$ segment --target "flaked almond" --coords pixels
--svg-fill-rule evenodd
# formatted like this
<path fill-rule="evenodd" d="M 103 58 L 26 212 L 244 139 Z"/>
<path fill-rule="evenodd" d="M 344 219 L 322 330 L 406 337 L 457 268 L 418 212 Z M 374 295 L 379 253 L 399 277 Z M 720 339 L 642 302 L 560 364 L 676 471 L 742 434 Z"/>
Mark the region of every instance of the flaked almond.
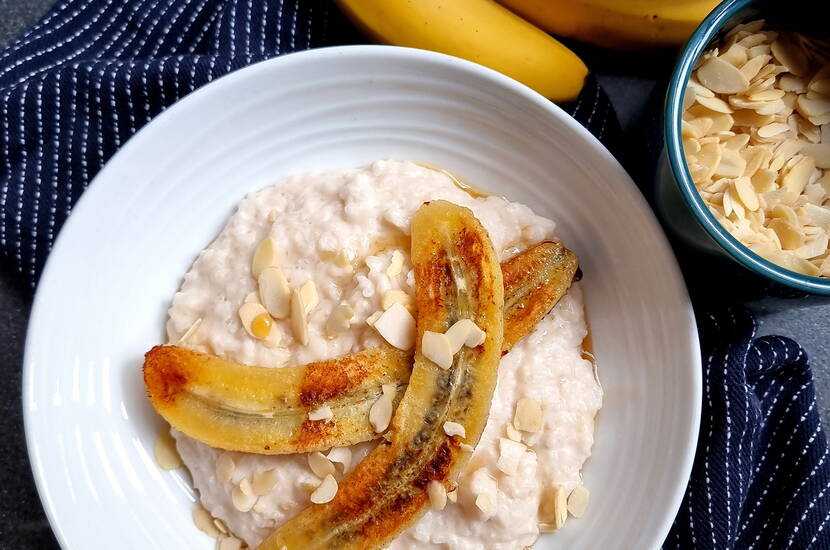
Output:
<path fill-rule="evenodd" d="M 557 531 L 565 524 L 568 514 L 567 503 L 568 491 L 564 486 L 554 485 L 545 490 L 543 493 L 540 505 L 539 514 L 541 522 L 550 526 L 551 531 Z"/>
<path fill-rule="evenodd" d="M 458 436 L 462 438 L 466 438 L 466 431 L 463 425 L 455 422 L 448 421 L 443 423 L 443 429 L 446 435 L 451 437 Z"/>
<path fill-rule="evenodd" d="M 226 525 L 221 519 L 215 518 L 214 517 L 213 522 L 215 526 L 219 531 L 221 533 L 226 535 L 230 532 Z"/>
<path fill-rule="evenodd" d="M 335 496 L 338 490 L 338 485 L 336 480 L 333 475 L 329 474 L 324 478 L 322 482 L 311 494 L 310 499 L 312 503 L 319 504 L 323 504 L 331 501 Z"/>
<path fill-rule="evenodd" d="M 796 163 L 783 177 L 781 181 L 781 187 L 797 195 L 802 193 L 810 178 L 815 168 L 815 160 L 811 157 L 805 156 Z"/>
<path fill-rule="evenodd" d="M 735 178 L 739 177 L 743 174 L 746 167 L 746 162 L 738 152 L 724 148 L 721 151 L 721 159 L 714 171 L 713 175 L 717 177 L 722 177 Z"/>
<path fill-rule="evenodd" d="M 380 315 L 373 325 L 380 335 L 391 345 L 401 350 L 408 350 L 412 348 L 415 338 L 415 320 L 411 313 L 401 304 L 396 303 Z"/>
<path fill-rule="evenodd" d="M 351 321 L 354 317 L 355 313 L 353 308 L 347 303 L 341 303 L 333 310 L 326 323 L 326 334 L 329 339 L 333 338 L 349 329 L 351 325 Z"/>
<path fill-rule="evenodd" d="M 251 510 L 258 499 L 258 498 L 251 490 L 250 494 L 246 494 L 240 486 L 235 486 L 232 491 L 232 503 L 237 510 L 241 512 L 247 512 Z"/>
<path fill-rule="evenodd" d="M 273 327 L 273 323 L 269 313 L 261 304 L 254 302 L 246 302 L 241 305 L 238 311 L 238 315 L 241 323 L 246 332 L 253 338 L 261 340 L 268 338 Z"/>
<path fill-rule="evenodd" d="M 404 262 L 404 256 L 401 251 L 397 249 L 393 251 L 390 263 L 386 270 L 386 274 L 390 277 L 397 277 L 401 273 Z"/>
<path fill-rule="evenodd" d="M 215 472 L 218 480 L 223 483 L 230 483 L 236 468 L 235 462 L 230 454 L 226 452 L 224 452 L 217 457 L 215 468 Z"/>
<path fill-rule="evenodd" d="M 830 169 L 830 142 L 825 143 L 817 143 L 805 145 L 801 150 L 800 153 L 813 159 L 816 167 L 822 169 Z"/>
<path fill-rule="evenodd" d="M 304 346 L 308 344 L 309 336 L 307 318 L 307 308 L 302 296 L 300 289 L 296 288 L 292 290 L 290 306 L 291 322 L 291 326 L 294 337 L 297 342 Z"/>
<path fill-rule="evenodd" d="M 352 451 L 347 447 L 337 447 L 331 449 L 328 454 L 327 457 L 331 462 L 341 464 L 342 468 L 342 473 L 346 473 L 350 467 L 352 459 Z"/>
<path fill-rule="evenodd" d="M 697 100 L 700 104 L 714 111 L 721 113 L 731 114 L 734 110 L 726 102 L 719 98 L 715 97 L 708 98 L 704 97 L 698 97 Z"/>
<path fill-rule="evenodd" d="M 804 238 L 802 233 L 793 225 L 784 219 L 776 218 L 769 222 L 768 227 L 776 233 L 781 243 L 782 248 L 786 250 L 793 250 L 799 248 L 804 244 Z"/>
<path fill-rule="evenodd" d="M 197 506 L 193 509 L 192 516 L 193 522 L 198 529 L 213 538 L 217 538 L 221 534 L 213 522 L 213 518 L 209 512 L 201 506 Z"/>
<path fill-rule="evenodd" d="M 771 56 L 765 55 L 759 52 L 759 54 L 749 60 L 739 69 L 742 75 L 749 81 L 750 81 L 758 74 L 759 70 L 767 64 L 771 58 Z"/>
<path fill-rule="evenodd" d="M 810 239 L 806 240 L 802 246 L 793 250 L 793 254 L 799 258 L 804 259 L 810 259 L 815 258 L 824 254 L 827 252 L 829 239 L 827 234 L 821 230 L 822 232 Z"/>
<path fill-rule="evenodd" d="M 570 515 L 576 518 L 581 518 L 584 514 L 589 502 L 590 494 L 587 488 L 583 486 L 578 486 L 569 494 L 567 501 L 567 508 Z"/>
<path fill-rule="evenodd" d="M 171 434 L 169 426 L 164 425 L 159 431 L 156 438 L 154 446 L 154 453 L 157 464 L 164 470 L 174 470 L 182 466 L 182 460 L 176 448 L 176 444 L 175 440 Z"/>
<path fill-rule="evenodd" d="M 300 488 L 301 488 L 309 493 L 311 493 L 317 489 L 322 484 L 322 480 L 315 477 L 310 479 L 307 478 L 302 480 L 299 484 Z"/>
<path fill-rule="evenodd" d="M 342 248 L 335 256 L 335 262 L 338 266 L 343 267 L 347 267 L 352 265 L 355 261 L 357 256 L 356 251 L 350 248 Z"/>
<path fill-rule="evenodd" d="M 373 313 L 366 318 L 366 324 L 373 327 L 377 321 L 383 313 L 383 311 L 379 310 Z"/>
<path fill-rule="evenodd" d="M 278 319 L 283 319 L 289 316 L 291 292 L 287 280 L 282 271 L 276 267 L 268 267 L 261 271 L 258 280 L 259 296 L 263 305 L 270 315 Z"/>
<path fill-rule="evenodd" d="M 240 491 L 244 494 L 248 496 L 255 495 L 253 488 L 249 479 L 245 478 L 240 481 L 239 486 Z"/>
<path fill-rule="evenodd" d="M 497 504 L 495 495 L 488 493 L 481 493 L 476 496 L 475 503 L 476 506 L 485 519 L 489 519 L 497 514 Z"/>
<path fill-rule="evenodd" d="M 276 241 L 271 237 L 267 237 L 259 244 L 254 253 L 251 266 L 251 272 L 254 279 L 258 279 L 262 271 L 266 268 L 276 266 L 278 262 L 278 254 Z"/>
<path fill-rule="evenodd" d="M 511 476 L 517 473 L 521 460 L 527 448 L 524 444 L 507 438 L 499 438 L 499 457 L 497 461 L 497 468 L 507 475 Z"/>
<path fill-rule="evenodd" d="M 443 369 L 448 369 L 452 366 L 453 360 L 453 354 L 451 342 L 446 334 L 430 331 L 424 331 L 421 346 L 421 353 L 428 359 Z"/>
<path fill-rule="evenodd" d="M 737 196 L 746 208 L 751 211 L 756 211 L 759 207 L 759 200 L 749 177 L 739 177 L 733 180 L 732 189 L 733 196 Z"/>
<path fill-rule="evenodd" d="M 505 427 L 505 431 L 508 438 L 514 441 L 518 442 L 522 442 L 522 433 L 513 426 L 512 422 L 508 422 Z"/>
<path fill-rule="evenodd" d="M 218 542 L 217 546 L 217 550 L 240 550 L 242 547 L 242 541 L 234 537 L 222 537 Z"/>
<path fill-rule="evenodd" d="M 319 296 L 316 285 L 312 279 L 304 283 L 300 288 L 300 292 L 306 315 L 307 315 L 315 308 L 319 305 Z"/>
<path fill-rule="evenodd" d="M 830 208 L 825 207 L 814 204 L 808 203 L 803 206 L 806 219 L 807 219 L 809 224 L 816 226 L 826 226 L 830 225 Z"/>
<path fill-rule="evenodd" d="M 310 468 L 315 475 L 320 478 L 324 478 L 328 475 L 336 475 L 336 470 L 333 463 L 324 455 L 320 452 L 313 452 L 308 454 L 308 463 Z"/>
<path fill-rule="evenodd" d="M 455 503 L 457 503 L 458 496 L 458 492 L 456 488 L 451 491 L 447 492 L 447 498 L 450 502 Z"/>
<path fill-rule="evenodd" d="M 776 123 L 778 122 L 766 125 L 762 127 L 757 130 L 758 136 L 765 138 L 769 138 L 788 131 L 790 127 L 784 123 Z"/>
<path fill-rule="evenodd" d="M 742 74 L 738 68 L 726 61 L 718 57 L 713 57 L 708 60 L 697 70 L 696 74 L 697 78 L 702 85 L 716 93 L 723 93 L 730 94 L 744 92 L 749 86 L 749 80 Z"/>
<path fill-rule="evenodd" d="M 439 511 L 445 508 L 447 500 L 447 491 L 443 484 L 435 480 L 431 480 L 427 486 L 427 493 L 429 498 L 431 510 Z"/>
<path fill-rule="evenodd" d="M 395 304 L 400 304 L 407 308 L 407 310 L 411 310 L 413 305 L 413 301 L 410 295 L 405 292 L 405 291 L 397 289 L 391 289 L 383 293 L 381 300 L 381 306 L 384 311 L 387 310 Z"/>
<path fill-rule="evenodd" d="M 809 98 L 807 94 L 798 95 L 797 104 L 797 109 L 804 117 L 818 117 L 830 113 L 830 99 L 821 97 Z"/>
<path fill-rule="evenodd" d="M 276 485 L 278 478 L 277 469 L 271 469 L 254 473 L 251 479 L 251 486 L 253 493 L 258 496 L 264 495 L 270 492 Z"/>
<path fill-rule="evenodd" d="M 392 417 L 394 400 L 396 389 L 394 385 L 385 383 L 382 387 L 382 395 L 371 407 L 369 413 L 369 421 L 376 433 L 380 433 L 384 431 L 388 428 Z"/>
<path fill-rule="evenodd" d="M 525 432 L 533 433 L 537 432 L 541 429 L 542 421 L 542 412 L 541 405 L 535 400 L 531 398 L 523 397 L 517 403 L 514 416 L 513 423 L 516 429 Z"/>
<path fill-rule="evenodd" d="M 787 40 L 778 39 L 771 44 L 771 52 L 780 64 L 787 68 L 787 70 L 797 76 L 805 76 L 808 70 L 809 62 L 801 48 Z"/>
<path fill-rule="evenodd" d="M 308 419 L 311 421 L 326 421 L 332 419 L 334 415 L 331 408 L 326 405 L 313 410 L 308 413 Z"/>
<path fill-rule="evenodd" d="M 194 322 L 187 330 L 178 340 L 175 345 L 181 345 L 193 337 L 198 331 L 202 324 L 203 320 L 200 316 Z"/>

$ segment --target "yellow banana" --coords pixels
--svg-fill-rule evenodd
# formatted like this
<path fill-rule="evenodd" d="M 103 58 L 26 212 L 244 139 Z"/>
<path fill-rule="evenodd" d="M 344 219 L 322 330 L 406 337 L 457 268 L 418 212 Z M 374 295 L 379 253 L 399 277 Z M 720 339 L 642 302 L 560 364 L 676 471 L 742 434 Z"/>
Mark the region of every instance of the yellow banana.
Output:
<path fill-rule="evenodd" d="M 720 0 L 498 0 L 503 5 L 534 24 L 551 33 L 605 47 L 628 50 L 649 49 L 682 45 L 708 13 L 717 6 Z"/>
<path fill-rule="evenodd" d="M 336 0 L 343 12 L 370 37 L 382 43 L 431 50 L 470 60 L 506 74 L 554 101 L 569 101 L 574 99 L 582 89 L 587 72 L 586 66 L 575 54 L 550 36 L 491 0 Z"/>
<path fill-rule="evenodd" d="M 416 292 L 418 344 L 409 385 L 394 415 L 387 441 L 381 443 L 342 481 L 334 498 L 327 503 L 312 505 L 277 529 L 259 546 L 258 550 L 375 550 L 383 548 L 399 533 L 423 515 L 429 505 L 428 486 L 437 486 L 444 491 L 455 486 L 456 479 L 482 434 L 488 417 L 503 343 L 503 284 L 501 270 L 487 232 L 470 210 L 444 201 L 431 201 L 420 208 L 412 220 L 412 256 L 417 286 Z M 420 344 L 425 331 L 444 332 L 458 319 L 470 319 L 485 331 L 486 337 L 480 346 L 460 350 L 446 370 L 424 357 Z M 449 435 L 443 426 L 448 421 L 462 425 L 463 434 Z"/>

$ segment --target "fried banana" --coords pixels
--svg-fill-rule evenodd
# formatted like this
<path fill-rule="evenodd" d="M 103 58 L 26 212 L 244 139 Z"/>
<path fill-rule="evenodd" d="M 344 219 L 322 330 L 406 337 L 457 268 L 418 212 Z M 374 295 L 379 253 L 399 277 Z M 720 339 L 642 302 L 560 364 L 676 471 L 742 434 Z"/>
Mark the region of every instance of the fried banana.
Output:
<path fill-rule="evenodd" d="M 378 436 L 369 422 L 368 411 L 381 394 L 383 384 L 393 384 L 402 390 L 407 384 L 412 367 L 412 353 L 383 346 L 329 360 L 278 369 L 248 366 L 175 346 L 156 346 L 145 355 L 144 382 L 153 406 L 173 427 L 198 440 L 217 448 L 263 454 L 282 454 L 315 451 L 367 441 Z M 553 307 L 569 288 L 578 264 L 575 255 L 558 242 L 542 242 L 502 263 L 505 297 L 503 354 L 508 352 Z M 328 420 L 308 420 L 309 413 L 327 405 L 334 415 Z M 395 405 L 403 391 L 397 391 Z"/>
<path fill-rule="evenodd" d="M 393 417 L 390 434 L 342 482 L 332 501 L 309 507 L 279 528 L 260 545 L 259 550 L 368 550 L 382 548 L 400 532 L 422 516 L 430 503 L 426 488 L 433 480 L 447 489 L 454 486 L 457 476 L 483 432 L 488 416 L 502 350 L 504 307 L 502 273 L 487 233 L 470 210 L 444 201 L 433 201 L 421 207 L 412 221 L 412 255 L 416 281 L 417 339 L 415 359 L 408 387 Z M 422 355 L 421 344 L 424 331 L 445 332 L 456 320 L 470 319 L 485 332 L 484 342 L 476 347 L 464 347 L 456 353 L 448 369 L 441 368 Z M 464 427 L 464 435 L 446 435 L 444 422 L 455 422 Z"/>

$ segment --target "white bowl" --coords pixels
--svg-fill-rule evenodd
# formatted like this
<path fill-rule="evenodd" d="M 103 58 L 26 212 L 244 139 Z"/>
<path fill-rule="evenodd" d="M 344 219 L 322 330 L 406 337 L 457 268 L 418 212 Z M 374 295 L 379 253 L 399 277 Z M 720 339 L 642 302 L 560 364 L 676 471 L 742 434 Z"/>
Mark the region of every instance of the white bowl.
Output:
<path fill-rule="evenodd" d="M 196 254 L 211 241 L 242 196 L 290 174 L 317 169 L 362 165 L 381 158 L 412 159 L 443 167 L 481 188 L 509 196 L 558 222 L 558 233 L 580 258 L 599 371 L 607 396 L 598 420 L 594 453 L 583 474 L 593 496 L 585 518 L 569 522 L 559 534 L 543 536 L 535 548 L 628 549 L 658 548 L 670 527 L 691 470 L 699 423 L 701 391 L 699 348 L 691 306 L 676 262 L 654 217 L 630 178 L 601 144 L 556 106 L 511 79 L 463 60 L 417 50 L 362 46 L 314 50 L 263 62 L 231 74 L 195 92 L 161 115 L 125 145 L 98 175 L 66 224 L 48 261 L 33 306 L 26 347 L 24 382 L 25 426 L 31 461 L 40 495 L 53 528 L 64 549 L 211 549 L 211 542 L 193 526 L 190 515 L 195 497 L 184 473 L 160 471 L 153 459 L 154 438 L 161 424 L 145 396 L 140 369 L 144 351 L 161 341 L 166 308 Z"/>

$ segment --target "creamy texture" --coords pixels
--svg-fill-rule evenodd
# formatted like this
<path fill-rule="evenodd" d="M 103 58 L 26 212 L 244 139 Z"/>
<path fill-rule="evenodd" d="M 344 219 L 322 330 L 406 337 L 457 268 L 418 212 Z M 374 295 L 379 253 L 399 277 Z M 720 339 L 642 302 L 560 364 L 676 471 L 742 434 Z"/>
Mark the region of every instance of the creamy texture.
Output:
<path fill-rule="evenodd" d="M 245 197 L 217 239 L 198 256 L 169 310 L 168 338 L 175 343 L 199 317 L 202 325 L 183 345 L 245 363 L 276 367 L 304 363 L 357 351 L 377 342 L 378 335 L 364 320 L 380 308 L 381 295 L 388 289 L 400 289 L 414 296 L 414 284 L 409 257 L 409 226 L 412 215 L 425 200 L 444 199 L 470 208 L 486 228 L 501 260 L 539 241 L 554 238 L 554 223 L 533 213 L 528 207 L 497 197 L 473 198 L 441 173 L 404 161 L 380 161 L 361 169 L 313 173 L 291 178 Z M 587 333 L 580 287 L 576 284 L 549 315 L 501 361 L 498 382 L 485 432 L 459 482 L 458 504 L 449 502 L 443 512 L 431 511 L 392 543 L 390 549 L 515 550 L 531 545 L 539 535 L 537 513 L 543 492 L 553 484 L 572 487 L 580 483 L 580 469 L 592 450 L 594 418 L 601 405 L 602 393 L 591 363 L 582 357 L 582 342 Z M 237 466 L 230 484 L 216 479 L 215 462 L 221 452 L 175 432 L 179 450 L 206 507 L 214 516 L 224 520 L 233 532 L 254 548 L 270 531 L 309 505 L 310 483 L 316 480 L 304 455 L 268 456 L 231 453 Z M 309 345 L 295 343 L 288 321 L 274 323 L 282 336 L 278 347 L 270 347 L 250 337 L 241 326 L 236 310 L 256 287 L 249 266 L 257 244 L 270 235 L 279 245 L 279 263 L 292 287 L 313 279 L 319 290 L 320 303 L 309 315 Z M 506 476 L 497 469 L 499 437 L 505 437 L 505 425 L 512 420 L 516 402 L 526 396 L 543 404 L 543 431 L 523 436 L 532 451 L 524 454 L 517 475 Z M 237 511 L 230 500 L 233 487 L 256 472 L 277 469 L 277 485 L 247 513 Z M 326 338 L 325 323 L 334 308 L 344 301 L 356 311 L 350 328 L 334 339 Z M 485 516 L 475 505 L 476 494 L 483 491 L 494 494 L 497 508 Z M 402 272 L 391 277 L 386 273 L 396 249 L 404 255 Z M 341 267 L 334 259 L 343 248 L 355 251 L 354 264 Z M 353 447 L 352 467 L 374 446 L 371 442 Z"/>

